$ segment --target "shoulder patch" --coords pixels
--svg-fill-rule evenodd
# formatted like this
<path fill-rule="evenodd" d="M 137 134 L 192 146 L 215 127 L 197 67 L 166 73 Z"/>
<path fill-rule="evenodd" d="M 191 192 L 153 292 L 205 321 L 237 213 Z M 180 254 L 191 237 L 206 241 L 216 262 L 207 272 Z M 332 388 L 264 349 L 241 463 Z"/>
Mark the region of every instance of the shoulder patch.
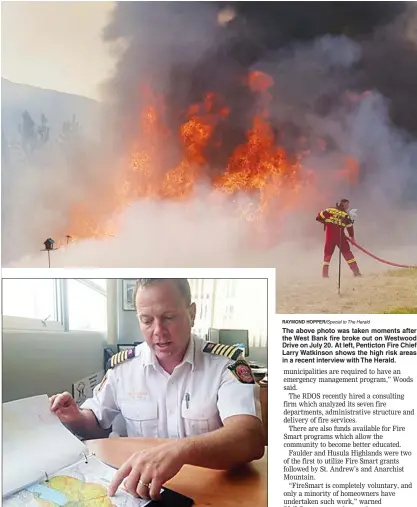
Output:
<path fill-rule="evenodd" d="M 238 360 L 232 365 L 228 366 L 228 368 L 237 379 L 242 383 L 251 384 L 255 384 L 255 380 L 250 367 L 248 363 L 244 360 Z"/>
<path fill-rule="evenodd" d="M 108 368 L 114 368 L 114 367 L 119 365 L 135 357 L 135 349 L 133 346 L 133 348 L 122 351 L 113 355 L 109 360 L 108 364 Z"/>
<path fill-rule="evenodd" d="M 216 344 L 211 342 L 207 342 L 202 351 L 208 353 L 215 355 L 220 355 L 228 358 L 233 360 L 237 360 L 242 353 L 241 349 L 238 348 L 232 345 Z"/>

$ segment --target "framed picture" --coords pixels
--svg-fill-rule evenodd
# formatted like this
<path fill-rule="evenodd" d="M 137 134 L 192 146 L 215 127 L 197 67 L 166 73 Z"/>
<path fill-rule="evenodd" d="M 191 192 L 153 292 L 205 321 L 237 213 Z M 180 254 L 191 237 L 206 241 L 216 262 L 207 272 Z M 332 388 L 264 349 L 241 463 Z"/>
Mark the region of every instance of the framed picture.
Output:
<path fill-rule="evenodd" d="M 134 293 L 136 285 L 136 280 L 130 280 L 122 279 L 122 309 L 125 311 L 135 311 Z"/>

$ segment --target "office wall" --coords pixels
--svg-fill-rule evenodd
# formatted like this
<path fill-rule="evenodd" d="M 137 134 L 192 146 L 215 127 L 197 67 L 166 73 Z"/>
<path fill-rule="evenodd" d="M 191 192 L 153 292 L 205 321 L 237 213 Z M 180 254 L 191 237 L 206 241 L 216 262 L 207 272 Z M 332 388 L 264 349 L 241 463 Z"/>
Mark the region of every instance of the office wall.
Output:
<path fill-rule="evenodd" d="M 24 331 L 4 331 L 2 340 L 3 344 L 2 364 L 3 374 L 3 402 L 40 394 L 46 394 L 51 395 L 58 392 L 67 391 L 71 392 L 72 383 L 103 369 L 103 348 L 105 344 L 105 336 L 100 333 L 88 332 L 60 332 Z"/>
<path fill-rule="evenodd" d="M 123 305 L 122 280 L 118 279 L 117 282 L 117 320 L 118 334 L 117 339 L 118 343 L 132 344 L 137 341 L 143 341 L 137 318 L 135 311 L 127 311 L 123 310 Z"/>
<path fill-rule="evenodd" d="M 122 280 L 117 280 L 117 326 L 118 332 L 117 339 L 118 343 L 132 344 L 136 341 L 142 341 L 143 339 L 140 329 L 135 311 L 124 311 L 122 304 L 123 299 L 122 290 Z M 256 361 L 263 364 L 267 363 L 267 347 L 259 347 L 253 348 L 252 346 L 247 360 Z"/>

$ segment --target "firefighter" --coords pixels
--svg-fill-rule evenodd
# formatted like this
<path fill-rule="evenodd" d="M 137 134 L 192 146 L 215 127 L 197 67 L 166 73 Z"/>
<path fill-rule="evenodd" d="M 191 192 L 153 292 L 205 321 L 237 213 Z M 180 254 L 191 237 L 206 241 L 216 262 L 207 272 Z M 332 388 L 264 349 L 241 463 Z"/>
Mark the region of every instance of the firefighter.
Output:
<path fill-rule="evenodd" d="M 324 250 L 324 258 L 322 272 L 323 278 L 329 278 L 329 265 L 336 246 L 341 249 L 341 253 L 348 264 L 355 277 L 361 276 L 358 265 L 350 248 L 349 242 L 346 236 L 345 229 L 347 230 L 350 238 L 354 241 L 354 235 L 353 220 L 348 212 L 349 208 L 349 199 L 342 199 L 333 207 L 320 211 L 315 220 L 325 225 L 324 226 L 326 236 Z"/>

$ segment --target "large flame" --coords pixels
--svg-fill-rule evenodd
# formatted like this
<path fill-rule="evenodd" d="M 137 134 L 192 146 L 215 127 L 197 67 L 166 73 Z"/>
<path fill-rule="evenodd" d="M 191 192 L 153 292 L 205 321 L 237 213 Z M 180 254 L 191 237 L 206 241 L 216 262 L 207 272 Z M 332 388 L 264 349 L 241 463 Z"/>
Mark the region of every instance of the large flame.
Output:
<path fill-rule="evenodd" d="M 270 90 L 274 84 L 270 75 L 257 71 L 249 74 L 245 83 L 256 96 L 257 109 L 254 113 L 251 126 L 246 134 L 246 142 L 234 148 L 225 167 L 214 177 L 209 177 L 208 151 L 217 149 L 223 144 L 217 128 L 229 117 L 230 110 L 220 95 L 212 92 L 207 93 L 201 103 L 191 105 L 186 112 L 185 119 L 178 132 L 171 132 L 164 120 L 166 110 L 164 100 L 146 89 L 142 92 L 147 104 L 139 118 L 138 124 L 130 150 L 129 163 L 121 170 L 115 172 L 113 181 L 100 194 L 100 199 L 85 201 L 70 210 L 68 229 L 64 234 L 70 234 L 73 240 L 92 237 L 102 238 L 115 235 L 118 229 L 113 217 L 136 200 L 146 198 L 185 200 L 191 197 L 201 181 L 209 182 L 213 196 L 229 196 L 230 200 L 238 203 L 235 210 L 243 220 L 255 222 L 259 229 L 272 221 L 278 222 L 279 214 L 297 207 L 305 199 L 321 192 L 314 172 L 305 167 L 304 161 L 310 153 L 310 148 L 301 149 L 297 155 L 290 158 L 284 149 L 276 143 L 274 131 L 269 121 L 270 102 L 272 97 Z M 333 172 L 335 181 L 342 179 L 353 185 L 357 182 L 359 167 L 355 158 L 347 156 L 345 166 Z M 176 136 L 181 152 L 180 162 L 166 172 L 165 148 Z M 319 140 L 319 149 L 325 149 L 325 140 Z M 246 196 L 244 200 L 237 199 L 242 195 Z"/>

